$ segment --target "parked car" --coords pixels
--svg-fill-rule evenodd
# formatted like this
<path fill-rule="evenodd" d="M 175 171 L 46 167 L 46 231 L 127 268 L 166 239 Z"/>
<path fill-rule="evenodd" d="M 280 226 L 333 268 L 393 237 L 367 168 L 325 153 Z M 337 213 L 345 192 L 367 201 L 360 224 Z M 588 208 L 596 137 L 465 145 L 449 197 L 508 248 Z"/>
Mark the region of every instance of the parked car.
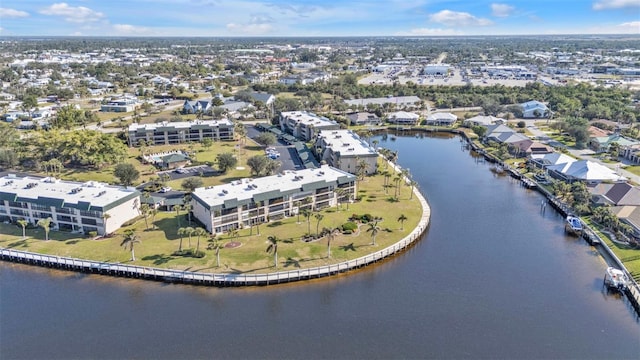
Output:
<path fill-rule="evenodd" d="M 164 193 L 171 191 L 173 189 L 170 187 L 162 187 L 159 192 Z"/>

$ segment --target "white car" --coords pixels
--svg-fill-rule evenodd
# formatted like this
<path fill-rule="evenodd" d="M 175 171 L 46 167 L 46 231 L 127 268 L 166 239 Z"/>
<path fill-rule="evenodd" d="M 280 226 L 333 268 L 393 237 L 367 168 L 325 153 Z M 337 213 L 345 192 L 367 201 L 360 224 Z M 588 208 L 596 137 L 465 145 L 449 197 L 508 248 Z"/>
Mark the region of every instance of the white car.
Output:
<path fill-rule="evenodd" d="M 161 193 L 165 193 L 170 191 L 173 189 L 170 187 L 162 187 L 159 192 Z"/>

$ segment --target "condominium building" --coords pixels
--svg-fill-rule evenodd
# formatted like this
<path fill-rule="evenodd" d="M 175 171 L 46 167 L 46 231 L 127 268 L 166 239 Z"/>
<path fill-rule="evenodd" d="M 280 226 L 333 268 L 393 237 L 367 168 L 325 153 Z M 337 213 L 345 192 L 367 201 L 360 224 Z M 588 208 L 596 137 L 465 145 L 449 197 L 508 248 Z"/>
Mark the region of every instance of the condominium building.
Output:
<path fill-rule="evenodd" d="M 85 183 L 65 181 L 50 177 L 45 178 L 25 177 L 19 177 L 12 174 L 8 174 L 0 177 L 0 221 L 15 221 L 23 219 L 35 225 L 40 219 L 52 218 L 52 229 L 86 233 L 94 231 L 98 234 L 102 235 L 110 233 L 120 228 L 122 224 L 138 216 L 138 210 L 140 193 L 134 189 L 106 185 L 102 183 L 91 181 Z"/>
<path fill-rule="evenodd" d="M 293 216 L 303 209 L 318 209 L 337 205 L 338 201 L 345 202 L 355 198 L 356 192 L 356 177 L 349 173 L 324 165 L 319 168 L 284 172 L 276 175 L 258 178 L 238 180 L 228 184 L 199 188 L 192 193 L 192 210 L 195 217 L 212 233 L 223 233 L 231 229 L 250 226 L 289 216 Z"/>
<path fill-rule="evenodd" d="M 282 130 L 290 133 L 294 136 L 304 141 L 309 141 L 315 137 L 320 130 L 335 130 L 340 129 L 340 125 L 336 121 L 305 111 L 292 111 L 290 112 L 282 112 L 280 116 L 280 126 Z"/>
<path fill-rule="evenodd" d="M 315 143 L 315 149 L 320 159 L 325 161 L 328 165 L 353 174 L 357 174 L 359 169 L 360 164 L 366 164 L 364 170 L 366 174 L 374 174 L 377 170 L 378 153 L 356 134 L 350 130 L 342 129 L 344 130 L 330 130 L 320 131 Z"/>
<path fill-rule="evenodd" d="M 138 145 L 140 140 L 144 140 L 155 145 L 163 145 L 184 143 L 185 142 L 200 141 L 206 138 L 214 140 L 233 140 L 234 136 L 234 125 L 229 119 L 222 119 L 220 120 L 199 120 L 191 122 L 165 122 L 154 124 L 130 124 L 128 130 L 128 136 L 129 146 L 134 146 Z"/>

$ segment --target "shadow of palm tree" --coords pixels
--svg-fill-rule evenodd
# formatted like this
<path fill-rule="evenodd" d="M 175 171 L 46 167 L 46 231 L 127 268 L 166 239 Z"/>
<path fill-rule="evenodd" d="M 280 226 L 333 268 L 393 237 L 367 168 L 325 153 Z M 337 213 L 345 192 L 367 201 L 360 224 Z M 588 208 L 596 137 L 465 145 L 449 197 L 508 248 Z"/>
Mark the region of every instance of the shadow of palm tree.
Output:
<path fill-rule="evenodd" d="M 73 245 L 78 243 L 81 240 L 70 240 L 65 243 L 65 244 L 69 245 Z"/>
<path fill-rule="evenodd" d="M 9 248 L 20 247 L 29 247 L 29 245 L 27 243 L 27 239 L 23 239 L 12 243 L 10 243 L 6 246 Z"/>
<path fill-rule="evenodd" d="M 354 245 L 354 243 L 350 243 L 350 244 L 339 246 L 339 250 L 340 249 L 344 251 L 356 251 L 356 249 Z"/>
<path fill-rule="evenodd" d="M 176 259 L 172 256 L 163 254 L 155 254 L 157 255 L 146 256 L 142 258 L 142 260 L 149 261 L 153 261 L 154 266 L 155 265 L 160 265 L 168 263 L 170 261 Z"/>
<path fill-rule="evenodd" d="M 284 265 L 285 268 L 291 266 L 298 268 L 300 268 L 300 261 L 297 260 L 290 257 L 288 257 L 285 262 Z"/>
<path fill-rule="evenodd" d="M 280 221 L 275 221 L 270 223 L 266 226 L 269 227 L 276 227 L 282 225 L 282 222 Z"/>

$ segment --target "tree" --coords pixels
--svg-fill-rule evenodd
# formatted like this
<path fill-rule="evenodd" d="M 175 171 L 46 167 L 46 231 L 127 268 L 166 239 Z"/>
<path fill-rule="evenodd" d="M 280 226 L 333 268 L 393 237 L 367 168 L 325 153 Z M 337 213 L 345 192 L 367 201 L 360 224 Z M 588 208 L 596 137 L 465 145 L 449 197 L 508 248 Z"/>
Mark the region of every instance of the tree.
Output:
<path fill-rule="evenodd" d="M 50 226 L 52 221 L 52 218 L 50 217 L 47 218 L 38 220 L 37 225 L 43 228 L 45 232 L 45 241 L 48 241 L 49 239 Z"/>
<path fill-rule="evenodd" d="M 179 247 L 178 251 L 180 252 L 182 251 L 183 237 L 185 236 L 189 236 L 189 232 L 188 228 L 182 227 L 180 227 L 177 232 L 177 234 L 180 238 Z"/>
<path fill-rule="evenodd" d="M 337 235 L 339 231 L 337 228 L 333 229 L 323 228 L 323 232 L 327 234 L 327 258 L 331 258 L 331 244 Z"/>
<path fill-rule="evenodd" d="M 254 138 L 255 141 L 265 146 L 269 146 L 274 145 L 277 141 L 277 139 L 275 135 L 271 133 L 265 132 L 263 132 Z"/>
<path fill-rule="evenodd" d="M 273 253 L 274 255 L 274 265 L 277 270 L 278 261 L 278 257 L 277 253 L 278 249 L 278 242 L 281 242 L 280 241 L 276 236 L 272 235 L 268 237 L 269 244 L 266 250 L 267 253 Z"/>
<path fill-rule="evenodd" d="M 310 218 L 312 215 L 312 211 L 308 209 L 303 209 L 302 211 L 302 215 L 307 219 L 308 227 L 308 232 L 306 233 L 310 234 Z"/>
<path fill-rule="evenodd" d="M 149 204 L 145 203 L 141 205 L 139 210 L 145 221 L 145 227 L 147 231 L 149 228 L 148 222 L 148 218 L 150 214 L 151 208 Z"/>
<path fill-rule="evenodd" d="M 129 229 L 125 231 L 124 238 L 120 245 L 126 249 L 128 247 L 131 252 L 131 261 L 136 261 L 135 256 L 134 247 L 136 243 L 141 243 L 141 241 L 138 235 L 136 235 L 134 230 L 133 229 Z"/>
<path fill-rule="evenodd" d="M 203 180 L 198 177 L 191 177 L 186 179 L 181 183 L 181 187 L 187 191 L 187 192 L 192 193 L 195 189 L 203 186 Z"/>
<path fill-rule="evenodd" d="M 398 219 L 398 220 L 401 224 L 401 230 L 404 230 L 404 223 L 408 218 L 403 214 L 401 214 Z"/>
<path fill-rule="evenodd" d="M 224 173 L 228 172 L 226 171 L 235 167 L 238 161 L 236 157 L 231 153 L 221 153 L 216 156 L 216 160 L 218 165 L 219 170 Z"/>
<path fill-rule="evenodd" d="M 216 267 L 220 267 L 220 251 L 222 247 L 222 246 L 219 241 L 215 236 L 215 234 L 213 234 L 210 240 L 209 239 L 210 244 L 207 248 L 215 250 L 216 260 Z"/>
<path fill-rule="evenodd" d="M 24 240 L 26 237 L 26 226 L 28 225 L 28 221 L 24 219 L 21 219 L 17 220 L 17 222 L 22 228 L 22 236 Z"/>
<path fill-rule="evenodd" d="M 204 150 L 209 150 L 210 148 L 213 144 L 213 140 L 210 138 L 204 138 L 201 142 L 202 147 L 206 149 Z"/>
<path fill-rule="evenodd" d="M 114 172 L 114 176 L 117 177 L 122 185 L 127 187 L 132 185 L 134 181 L 135 181 L 139 178 L 140 174 L 133 164 L 126 163 L 122 163 L 115 166 Z"/>
<path fill-rule="evenodd" d="M 375 245 L 375 240 L 377 235 L 381 229 L 378 225 L 378 221 L 373 221 L 369 223 L 368 224 L 367 232 L 369 232 L 371 233 L 372 241 L 372 245 Z"/>
<path fill-rule="evenodd" d="M 191 247 L 191 239 L 195 232 L 195 229 L 192 227 L 188 227 L 184 228 L 184 235 L 185 233 L 188 237 L 188 245 L 190 249 Z"/>
<path fill-rule="evenodd" d="M 317 221 L 316 234 L 317 237 L 319 237 L 319 226 L 321 221 L 322 221 L 324 217 L 325 216 L 319 213 L 316 213 L 314 216 Z"/>
<path fill-rule="evenodd" d="M 197 255 L 199 251 L 200 237 L 208 234 L 208 232 L 204 229 L 200 227 L 194 229 L 194 235 L 198 236 L 197 237 L 196 254 Z"/>
<path fill-rule="evenodd" d="M 247 159 L 247 165 L 248 165 L 250 169 L 252 174 L 259 176 L 265 173 L 269 159 L 267 157 L 260 155 L 256 155 Z"/>
<path fill-rule="evenodd" d="M 193 206 L 188 202 L 187 202 L 183 204 L 182 208 L 186 213 L 188 217 L 188 220 L 190 226 L 191 224 L 191 211 Z"/>

